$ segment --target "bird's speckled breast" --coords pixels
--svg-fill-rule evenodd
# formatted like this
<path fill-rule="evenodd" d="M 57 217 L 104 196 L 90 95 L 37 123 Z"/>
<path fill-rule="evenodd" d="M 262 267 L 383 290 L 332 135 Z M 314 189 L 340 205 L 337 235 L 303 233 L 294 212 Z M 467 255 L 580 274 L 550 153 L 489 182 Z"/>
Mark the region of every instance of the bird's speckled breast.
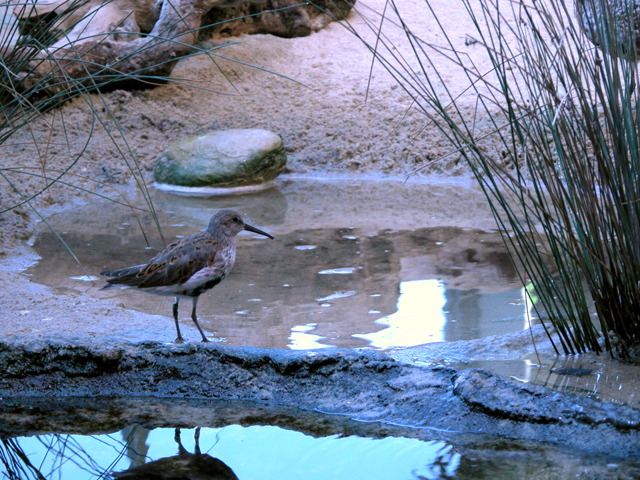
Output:
<path fill-rule="evenodd" d="M 224 277 L 230 272 L 234 265 L 236 257 L 235 237 L 228 238 L 228 245 L 224 245 L 217 253 L 216 257 L 220 257 L 222 268 L 222 273 Z"/>

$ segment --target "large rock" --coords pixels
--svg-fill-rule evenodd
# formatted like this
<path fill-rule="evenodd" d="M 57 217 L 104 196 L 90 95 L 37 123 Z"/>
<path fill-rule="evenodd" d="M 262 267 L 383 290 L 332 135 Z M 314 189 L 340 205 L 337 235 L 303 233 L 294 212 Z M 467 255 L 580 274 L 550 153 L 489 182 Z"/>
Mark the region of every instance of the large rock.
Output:
<path fill-rule="evenodd" d="M 158 158 L 154 170 L 154 179 L 160 188 L 167 189 L 174 187 L 188 187 L 195 188 L 208 187 L 229 189 L 247 187 L 252 190 L 269 187 L 271 183 L 282 171 L 286 164 L 286 154 L 280 137 L 273 132 L 259 129 L 240 129 L 238 130 L 218 131 L 210 134 L 187 138 L 171 146 Z"/>

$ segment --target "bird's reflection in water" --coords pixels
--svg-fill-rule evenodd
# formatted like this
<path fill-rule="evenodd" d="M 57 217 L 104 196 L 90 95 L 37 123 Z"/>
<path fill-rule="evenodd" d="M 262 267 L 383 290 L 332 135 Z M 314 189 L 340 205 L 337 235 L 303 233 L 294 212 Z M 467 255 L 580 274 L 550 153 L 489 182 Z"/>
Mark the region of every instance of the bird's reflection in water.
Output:
<path fill-rule="evenodd" d="M 190 453 L 182 445 L 180 437 L 180 428 L 176 428 L 174 438 L 178 446 L 178 455 L 164 458 L 144 464 L 132 467 L 122 472 L 111 472 L 112 478 L 134 480 L 158 480 L 162 479 L 187 480 L 238 480 L 238 478 L 228 466 L 218 459 L 201 453 L 199 444 L 200 426 L 195 429 L 195 453 Z"/>

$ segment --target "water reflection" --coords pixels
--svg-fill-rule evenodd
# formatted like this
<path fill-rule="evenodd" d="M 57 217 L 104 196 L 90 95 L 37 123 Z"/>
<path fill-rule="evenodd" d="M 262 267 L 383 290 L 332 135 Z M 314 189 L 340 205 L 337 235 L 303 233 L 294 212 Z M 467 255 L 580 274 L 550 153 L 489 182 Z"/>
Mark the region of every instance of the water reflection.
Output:
<path fill-rule="evenodd" d="M 290 341 L 288 347 L 294 350 L 314 349 L 327 347 L 331 346 L 319 342 L 326 337 L 324 337 L 310 333 L 318 326 L 314 323 L 310 323 L 310 324 L 295 326 L 291 328 L 291 334 L 288 338 Z"/>
<path fill-rule="evenodd" d="M 370 342 L 371 346 L 384 349 L 396 346 L 411 346 L 434 342 L 444 341 L 444 326 L 446 322 L 443 308 L 446 302 L 445 287 L 441 281 L 430 279 L 432 280 L 418 280 L 400 283 L 400 293 L 397 304 L 397 312 L 379 319 L 375 323 L 388 326 L 383 330 L 369 334 L 353 334 L 354 337 L 365 339 Z"/>
<path fill-rule="evenodd" d="M 130 468 L 134 468 L 144 464 L 146 460 L 149 447 L 147 441 L 149 430 L 140 426 L 127 426 L 121 432 L 122 438 L 126 445 L 126 456 L 130 461 Z"/>
<path fill-rule="evenodd" d="M 387 480 L 412 478 L 435 479 L 453 477 L 460 463 L 461 456 L 454 451 L 452 446 L 442 441 L 428 441 L 399 437 L 376 439 L 353 436 L 334 435 L 317 438 L 294 431 L 271 426 L 246 426 L 233 425 L 222 428 L 197 428 L 193 430 L 162 428 L 147 430 L 140 427 L 133 427 L 111 435 L 44 435 L 3 440 L 0 459 L 9 478 L 39 479 L 72 478 L 77 480 L 99 478 L 143 479 L 162 478 L 183 479 L 190 478 L 227 480 L 240 478 L 244 480 L 269 478 L 305 480 L 362 478 Z M 179 452 L 175 456 L 176 444 Z"/>
<path fill-rule="evenodd" d="M 444 295 L 446 302 L 442 308 L 446 318 L 443 325 L 444 341 L 470 340 L 495 335 L 513 332 L 528 328 L 530 320 L 530 313 L 527 309 L 530 303 L 524 301 L 525 292 L 523 288 L 517 288 L 504 291 L 479 295 L 475 289 L 469 290 L 461 290 L 453 288 L 445 289 Z"/>
<path fill-rule="evenodd" d="M 209 455 L 201 453 L 199 442 L 200 438 L 201 428 L 197 427 L 194 434 L 195 450 L 192 454 L 182 446 L 180 427 L 175 429 L 174 441 L 178 444 L 178 455 L 162 458 L 145 463 L 141 461 L 147 455 L 141 455 L 127 443 L 127 454 L 131 459 L 131 467 L 121 472 L 109 472 L 111 478 L 137 480 L 151 480 L 156 479 L 179 480 L 188 479 L 211 480 L 238 480 L 238 478 L 230 468 L 220 460 Z M 144 431 L 141 436 L 146 440 L 147 436 Z M 138 428 L 141 432 L 147 429 Z M 133 452 L 133 458 L 129 455 Z M 147 451 L 149 446 L 145 445 Z"/>

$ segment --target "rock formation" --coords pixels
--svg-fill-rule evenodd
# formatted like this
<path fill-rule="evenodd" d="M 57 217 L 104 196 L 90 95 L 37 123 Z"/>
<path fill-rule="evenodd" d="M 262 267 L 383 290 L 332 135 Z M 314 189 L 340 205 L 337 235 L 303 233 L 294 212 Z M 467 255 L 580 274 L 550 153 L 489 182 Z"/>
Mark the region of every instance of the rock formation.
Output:
<path fill-rule="evenodd" d="M 91 84 L 105 85 L 111 88 L 121 87 L 123 83 L 156 84 L 171 73 L 177 60 L 188 53 L 208 34 L 271 33 L 287 37 L 306 35 L 323 27 L 334 18 L 342 18 L 353 7 L 349 0 L 299 6 L 299 2 L 291 0 L 270 0 L 266 2 L 227 0 L 42 0 L 22 3 L 13 7 L 20 24 L 20 37 L 16 46 L 2 52 L 5 63 L 15 71 L 22 71 L 23 89 L 43 80 L 59 89 L 65 88 L 67 79 L 82 79 L 93 77 Z M 234 22 L 228 20 L 242 16 L 246 17 Z M 34 45 L 42 48 L 34 53 Z M 28 63 L 16 60 L 29 59 Z"/>

